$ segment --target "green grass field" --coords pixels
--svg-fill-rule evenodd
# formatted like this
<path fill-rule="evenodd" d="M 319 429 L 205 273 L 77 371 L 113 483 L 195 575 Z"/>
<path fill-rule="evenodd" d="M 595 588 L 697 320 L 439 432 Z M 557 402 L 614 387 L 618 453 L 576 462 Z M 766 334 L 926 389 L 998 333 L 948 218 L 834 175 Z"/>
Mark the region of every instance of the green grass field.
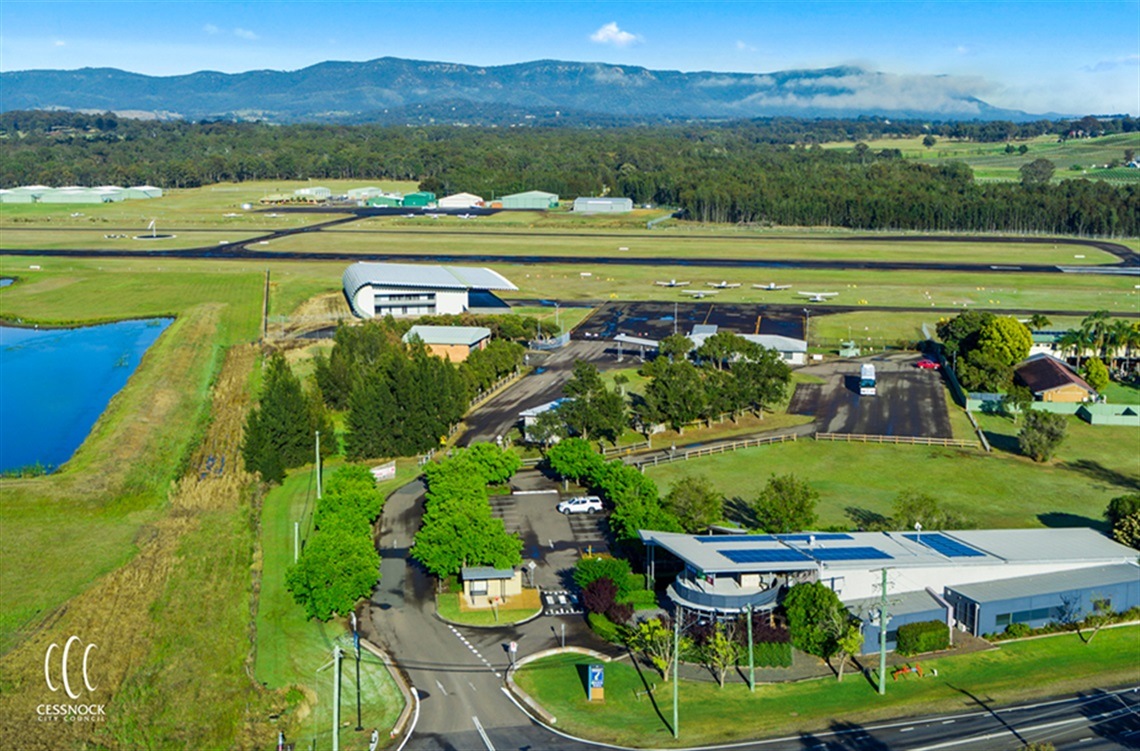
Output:
<path fill-rule="evenodd" d="M 1140 470 L 1136 454 L 1140 430 L 1130 427 L 1090 426 L 1074 416 L 1068 419 L 1068 436 L 1054 460 L 1041 465 L 1015 454 L 1017 427 L 1008 418 L 982 415 L 977 418 L 997 450 L 988 456 L 979 450 L 951 449 L 935 447 L 814 442 L 810 440 L 754 448 L 646 469 L 664 493 L 684 475 L 702 475 L 714 480 L 727 499 L 753 500 L 771 474 L 792 473 L 806 480 L 820 495 L 818 527 L 854 528 L 853 516 L 861 510 L 889 517 L 894 498 L 901 490 L 919 490 L 934 496 L 945 508 L 974 522 L 979 527 L 1103 526 L 1102 512 L 1111 498 L 1140 489 Z"/>
<path fill-rule="evenodd" d="M 521 233 L 514 237 L 502 234 L 498 225 L 476 225 L 456 220 L 401 219 L 404 225 L 391 218 L 372 218 L 328 229 L 316 243 L 311 236 L 293 236 L 272 242 L 272 249 L 279 251 L 356 253 L 379 252 L 415 255 L 433 253 L 535 255 L 613 256 L 635 258 L 681 257 L 686 258 L 900 261 L 904 260 L 952 263 L 1013 264 L 1019 263 L 1085 265 L 1116 262 L 1114 257 L 1100 250 L 1066 245 L 979 242 L 975 243 L 949 243 L 923 242 L 919 234 L 911 241 L 876 242 L 873 235 L 844 237 L 839 243 L 836 237 L 804 232 L 802 236 L 774 236 L 768 231 L 756 230 L 713 236 L 661 229 L 651 231 L 631 230 L 620 234 L 602 233 L 586 224 L 575 232 Z M 706 274 L 710 282 L 722 280 L 714 275 L 730 272 L 696 269 L 689 274 Z"/>
<path fill-rule="evenodd" d="M 975 697 L 984 697 L 988 707 L 1072 691 L 1124 685 L 1140 680 L 1140 626 L 1106 629 L 1087 645 L 1075 633 L 1004 645 L 995 650 L 921 661 L 926 674 L 937 669 L 937 676 L 889 683 L 884 698 L 856 672 L 841 682 L 825 679 L 789 684 L 758 685 L 754 694 L 744 684 L 732 683 L 722 689 L 712 682 L 682 681 L 679 687 L 679 741 L 671 737 L 672 686 L 654 672 L 641 673 L 624 661 L 605 664 L 605 702 L 589 703 L 582 678 L 591 658 L 573 654 L 551 656 L 526 665 L 515 674 L 517 683 L 557 718 L 557 728 L 601 742 L 638 747 L 688 747 L 772 736 L 799 735 L 807 747 L 824 742 L 810 733 L 829 730 L 855 731 L 862 724 L 933 712 L 978 711 Z M 652 698 L 635 699 L 635 692 L 644 691 L 647 683 L 657 685 Z"/>
<path fill-rule="evenodd" d="M 1006 143 L 981 143 L 940 138 L 932 148 L 923 147 L 921 136 L 895 139 L 879 139 L 866 142 L 872 151 L 900 149 L 905 158 L 926 162 L 961 161 L 973 168 L 976 179 L 1019 181 L 1021 166 L 1038 158 L 1047 158 L 1056 165 L 1055 180 L 1079 178 L 1102 179 L 1124 184 L 1140 182 L 1140 170 L 1123 168 L 1103 169 L 1113 160 L 1122 161 L 1124 149 L 1140 150 L 1140 134 L 1126 133 L 1087 139 L 1075 139 L 1059 143 L 1056 136 L 1048 135 L 1013 143 L 1015 149 L 1024 143 L 1028 148 L 1026 154 L 1006 153 Z M 824 148 L 852 150 L 854 146 L 852 142 L 824 143 Z M 1080 166 L 1079 170 L 1069 169 L 1074 165 Z"/>
<path fill-rule="evenodd" d="M 318 744 L 331 742 L 331 667 L 318 674 L 316 670 L 329 661 L 333 644 L 339 644 L 347 650 L 348 657 L 341 676 L 342 697 L 354 697 L 345 707 L 355 702 L 355 685 L 351 660 L 352 653 L 351 632 L 344 619 L 338 618 L 326 623 L 308 619 L 285 586 L 284 574 L 293 561 L 294 521 L 302 521 L 302 530 L 308 526 L 315 501 L 311 467 L 292 472 L 283 485 L 274 489 L 266 498 L 262 508 L 261 527 L 261 586 L 256 623 L 257 629 L 255 675 L 273 689 L 300 688 L 306 698 L 305 707 L 294 707 L 289 720 L 293 728 L 290 738 L 311 738 L 315 722 Z M 404 700 L 386 668 L 371 653 L 364 652 L 361 671 L 363 720 L 366 728 L 379 728 L 384 739 L 404 707 Z M 409 481 L 416 473 L 415 462 L 400 462 L 396 479 L 379 486 L 386 493 Z M 362 749 L 367 747 L 367 736 L 345 728 L 340 737 L 341 748 Z"/>

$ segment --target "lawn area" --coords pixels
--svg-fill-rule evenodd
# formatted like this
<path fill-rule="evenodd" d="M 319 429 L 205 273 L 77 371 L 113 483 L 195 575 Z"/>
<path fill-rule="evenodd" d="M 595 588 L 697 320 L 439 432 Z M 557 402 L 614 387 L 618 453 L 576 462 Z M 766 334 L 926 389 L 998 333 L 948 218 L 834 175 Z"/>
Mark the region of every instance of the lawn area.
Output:
<path fill-rule="evenodd" d="M 924 242 L 921 233 L 906 241 L 877 241 L 872 233 L 840 237 L 805 232 L 800 236 L 779 235 L 766 230 L 736 231 L 723 225 L 700 233 L 683 228 L 646 231 L 641 227 L 627 228 L 622 232 L 597 232 L 590 219 L 573 227 L 573 232 L 545 233 L 535 227 L 519 226 L 513 235 L 497 224 L 478 225 L 471 222 L 383 217 L 366 219 L 330 228 L 316 235 L 297 235 L 272 241 L 271 249 L 309 252 L 427 254 L 435 253 L 545 256 L 560 255 L 631 258 L 710 258 L 783 260 L 922 261 L 985 264 L 1072 264 L 1091 265 L 1117 262 L 1115 257 L 1097 248 L 1047 243 L 1001 243 L 982 238 L 970 243 Z M 751 283 L 789 283 L 790 269 L 773 276 L 769 270 L 750 270 Z M 709 269 L 689 269 L 688 274 L 678 278 L 720 282 L 728 272 Z"/>
<path fill-rule="evenodd" d="M 545 331 L 547 322 L 555 323 L 560 326 L 562 331 L 570 331 L 594 312 L 595 308 L 591 307 L 561 307 L 557 309 L 551 304 L 535 306 L 517 306 L 512 308 L 510 312 L 520 315 L 536 317 Z"/>
<path fill-rule="evenodd" d="M 1015 454 L 1017 426 L 1004 417 L 978 415 L 978 419 L 996 449 L 992 455 L 976 450 L 894 445 L 820 443 L 809 440 L 759 447 L 646 469 L 664 493 L 683 475 L 696 474 L 711 478 L 728 499 L 753 500 L 770 474 L 795 473 L 820 493 L 818 527 L 853 528 L 851 509 L 889 516 L 893 499 L 901 490 L 916 489 L 930 493 L 948 509 L 983 527 L 1004 528 L 1052 526 L 1103 525 L 1101 515 L 1110 498 L 1140 489 L 1140 460 L 1136 451 L 1140 430 L 1132 427 L 1091 426 L 1075 417 L 1068 418 L 1068 436 L 1053 461 L 1040 465 Z"/>
<path fill-rule="evenodd" d="M 1137 386 L 1113 382 L 1100 393 L 1110 404 L 1121 404 L 1140 405 L 1140 390 Z"/>
<path fill-rule="evenodd" d="M 1046 158 L 1056 165 L 1054 180 L 1075 178 L 1104 179 L 1116 182 L 1140 182 L 1140 171 L 1133 169 L 1103 169 L 1102 166 L 1114 160 L 1122 160 L 1124 149 L 1138 146 L 1135 134 L 1123 133 L 1086 139 L 1075 139 L 1059 142 L 1056 135 L 1046 135 L 1012 142 L 1015 149 L 1024 144 L 1029 150 L 1024 154 L 1006 152 L 1006 142 L 982 143 L 937 137 L 937 143 L 931 148 L 923 147 L 921 136 L 872 140 L 866 142 L 872 151 L 900 149 L 905 158 L 932 164 L 950 161 L 963 161 L 973 169 L 977 178 L 1016 181 L 1020 180 L 1019 167 L 1038 158 Z M 855 144 L 851 142 L 824 143 L 825 148 L 853 150 Z M 1070 169 L 1074 165 L 1080 166 L 1078 170 Z"/>
<path fill-rule="evenodd" d="M 475 626 L 503 626 L 525 620 L 541 612 L 542 606 L 538 591 L 533 589 L 525 589 L 522 595 L 510 599 L 520 602 L 531 601 L 527 607 L 498 608 L 497 613 L 490 609 L 473 610 L 464 608 L 459 601 L 463 596 L 462 592 L 437 593 L 436 604 L 438 614 L 447 621 Z"/>
<path fill-rule="evenodd" d="M 1133 625 L 1103 631 L 1087 645 L 1074 633 L 1005 645 L 995 650 L 921 661 L 925 671 L 937 670 L 938 676 L 889 684 L 883 698 L 857 672 L 841 683 L 828 679 L 791 684 L 758 685 L 754 694 L 744 684 L 733 683 L 720 690 L 714 682 L 682 681 L 679 690 L 680 740 L 674 740 L 667 719 L 671 717 L 672 686 L 655 673 L 640 674 L 625 661 L 605 664 L 605 703 L 588 703 L 584 686 L 585 667 L 596 660 L 577 654 L 554 655 L 526 665 L 515 674 L 517 683 L 557 718 L 559 729 L 598 741 L 638 747 L 694 746 L 851 727 L 852 720 L 863 723 L 932 712 L 976 711 L 979 707 L 971 695 L 986 697 L 987 703 L 1004 704 L 1097 687 L 1125 685 L 1140 680 L 1140 627 Z M 635 699 L 634 691 L 645 691 L 645 682 L 656 684 L 655 701 Z"/>
<path fill-rule="evenodd" d="M 310 739 L 316 726 L 318 744 L 330 743 L 331 707 L 331 667 L 317 675 L 316 670 L 328 662 L 333 645 L 339 644 L 348 651 L 341 678 L 342 697 L 355 697 L 351 634 L 344 618 L 324 623 L 308 619 L 285 586 L 284 573 L 293 561 L 293 522 L 301 520 L 303 532 L 312 516 L 315 492 L 310 467 L 292 471 L 283 485 L 272 490 L 263 503 L 261 521 L 262 543 L 261 589 L 258 603 L 255 672 L 257 679 L 275 690 L 298 686 L 303 696 L 293 692 L 292 712 L 289 717 L 293 730 L 289 737 Z M 362 652 L 361 682 L 364 727 L 379 728 L 383 739 L 403 709 L 403 698 L 385 667 L 369 652 Z M 409 481 L 418 471 L 414 460 L 398 462 L 397 479 L 378 486 L 386 493 Z M 340 738 L 341 748 L 362 749 L 367 747 L 367 736 L 345 728 Z M 327 470 L 332 472 L 336 464 L 330 464 Z"/>

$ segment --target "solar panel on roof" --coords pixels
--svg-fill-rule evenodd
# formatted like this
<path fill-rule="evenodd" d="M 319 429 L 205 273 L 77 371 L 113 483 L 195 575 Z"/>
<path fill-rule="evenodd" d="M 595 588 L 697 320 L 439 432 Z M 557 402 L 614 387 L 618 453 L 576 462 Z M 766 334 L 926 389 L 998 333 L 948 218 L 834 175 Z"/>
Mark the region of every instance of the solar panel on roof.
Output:
<path fill-rule="evenodd" d="M 809 542 L 813 537 L 815 541 L 831 541 L 850 540 L 854 539 L 851 535 L 843 533 L 816 533 L 812 534 L 806 533 L 801 533 L 797 534 L 783 534 L 775 536 L 780 540 L 791 542 Z"/>
<path fill-rule="evenodd" d="M 728 534 L 730 535 L 706 535 L 696 536 L 692 539 L 702 543 L 719 542 L 750 542 L 771 541 L 776 540 L 774 536 L 768 535 Z"/>
<path fill-rule="evenodd" d="M 904 538 L 917 542 L 947 557 L 985 557 L 984 553 L 941 534 L 933 533 L 925 534 L 903 534 Z"/>
<path fill-rule="evenodd" d="M 810 554 L 818 560 L 825 561 L 879 560 L 892 558 L 894 557 L 876 548 L 870 547 L 842 547 L 840 548 L 818 548 L 810 550 Z"/>
<path fill-rule="evenodd" d="M 809 561 L 808 557 L 796 551 L 787 549 L 748 549 L 744 550 L 722 550 L 717 552 L 736 564 L 752 563 L 772 563 Z"/>

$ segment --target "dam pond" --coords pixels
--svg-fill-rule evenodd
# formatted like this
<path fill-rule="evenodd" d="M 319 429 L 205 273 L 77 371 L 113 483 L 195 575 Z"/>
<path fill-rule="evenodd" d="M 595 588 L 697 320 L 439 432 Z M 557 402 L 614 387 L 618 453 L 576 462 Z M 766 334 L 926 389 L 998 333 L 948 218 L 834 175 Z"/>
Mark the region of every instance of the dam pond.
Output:
<path fill-rule="evenodd" d="M 123 387 L 139 365 L 144 354 L 174 320 L 169 318 L 126 321 L 67 329 L 43 329 L 0 326 L 0 472 L 10 472 L 38 465 L 47 469 L 57 468 L 69 459 L 83 442 L 110 401 Z"/>

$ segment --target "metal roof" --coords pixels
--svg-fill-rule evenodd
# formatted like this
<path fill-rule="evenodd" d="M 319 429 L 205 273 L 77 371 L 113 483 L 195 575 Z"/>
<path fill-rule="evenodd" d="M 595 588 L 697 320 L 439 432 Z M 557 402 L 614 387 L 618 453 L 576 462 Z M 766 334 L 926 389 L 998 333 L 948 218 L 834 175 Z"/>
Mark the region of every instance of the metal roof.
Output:
<path fill-rule="evenodd" d="M 510 579 L 514 577 L 515 573 L 515 569 L 498 569 L 490 567 L 461 567 L 461 577 L 464 581 L 481 580 L 491 580 Z"/>
<path fill-rule="evenodd" d="M 996 602 L 1040 595 L 1046 595 L 1140 581 L 1140 566 L 1130 563 L 1092 567 L 970 584 L 948 586 L 947 590 L 957 593 L 979 603 Z"/>
<path fill-rule="evenodd" d="M 474 289 L 515 291 L 519 289 L 498 273 L 488 268 L 461 266 L 447 266 L 415 264 L 359 262 L 348 266 L 343 275 L 344 290 L 351 300 L 363 286 L 451 289 L 456 290 Z"/>
<path fill-rule="evenodd" d="M 779 352 L 806 353 L 807 349 L 807 341 L 783 336 L 773 335 L 739 334 L 743 339 L 769 349 L 773 349 Z M 710 335 L 702 331 L 698 332 L 698 326 L 694 326 L 693 333 L 688 337 L 693 343 L 694 349 L 699 348 Z"/>
<path fill-rule="evenodd" d="M 455 345 L 463 345 L 472 346 L 485 339 L 489 338 L 492 332 L 489 328 L 476 326 L 448 326 L 414 325 L 403 337 L 403 342 L 408 342 L 414 337 L 418 337 L 424 344 Z"/>
<path fill-rule="evenodd" d="M 937 535 L 966 544 L 979 554 L 965 557 L 949 556 L 913 539 L 914 533 L 888 532 L 854 532 L 844 535 L 802 533 L 795 535 L 725 535 L 717 541 L 711 537 L 643 530 L 639 533 L 642 540 L 666 549 L 695 569 L 715 573 L 749 573 L 802 570 L 821 567 L 832 572 L 887 567 L 896 568 L 991 566 L 1007 563 L 1116 564 L 1136 561 L 1137 552 L 1106 537 L 1095 530 L 1084 528 L 1057 529 L 981 530 L 945 532 L 924 532 L 921 537 Z M 785 560 L 796 556 L 768 555 L 765 551 L 796 551 L 806 557 L 801 560 Z"/>
<path fill-rule="evenodd" d="M 1087 562 L 1120 563 L 1137 560 L 1137 551 L 1114 541 L 1094 529 L 1088 528 L 1059 528 L 1055 529 L 981 530 L 957 530 L 940 534 L 953 538 L 1002 560 L 1021 563 Z"/>
<path fill-rule="evenodd" d="M 920 614 L 935 611 L 941 615 L 945 613 L 945 608 L 927 591 L 922 589 L 906 592 L 888 592 L 888 612 L 890 616 L 897 617 L 905 615 Z M 850 611 L 860 616 L 878 610 L 881 606 L 881 596 L 862 598 L 844 602 L 845 607 Z"/>
<path fill-rule="evenodd" d="M 558 198 L 557 194 L 547 192 L 538 190 L 533 190 L 502 196 L 500 200 L 509 198 L 524 197 L 522 196 L 533 197 L 539 197 Z"/>

